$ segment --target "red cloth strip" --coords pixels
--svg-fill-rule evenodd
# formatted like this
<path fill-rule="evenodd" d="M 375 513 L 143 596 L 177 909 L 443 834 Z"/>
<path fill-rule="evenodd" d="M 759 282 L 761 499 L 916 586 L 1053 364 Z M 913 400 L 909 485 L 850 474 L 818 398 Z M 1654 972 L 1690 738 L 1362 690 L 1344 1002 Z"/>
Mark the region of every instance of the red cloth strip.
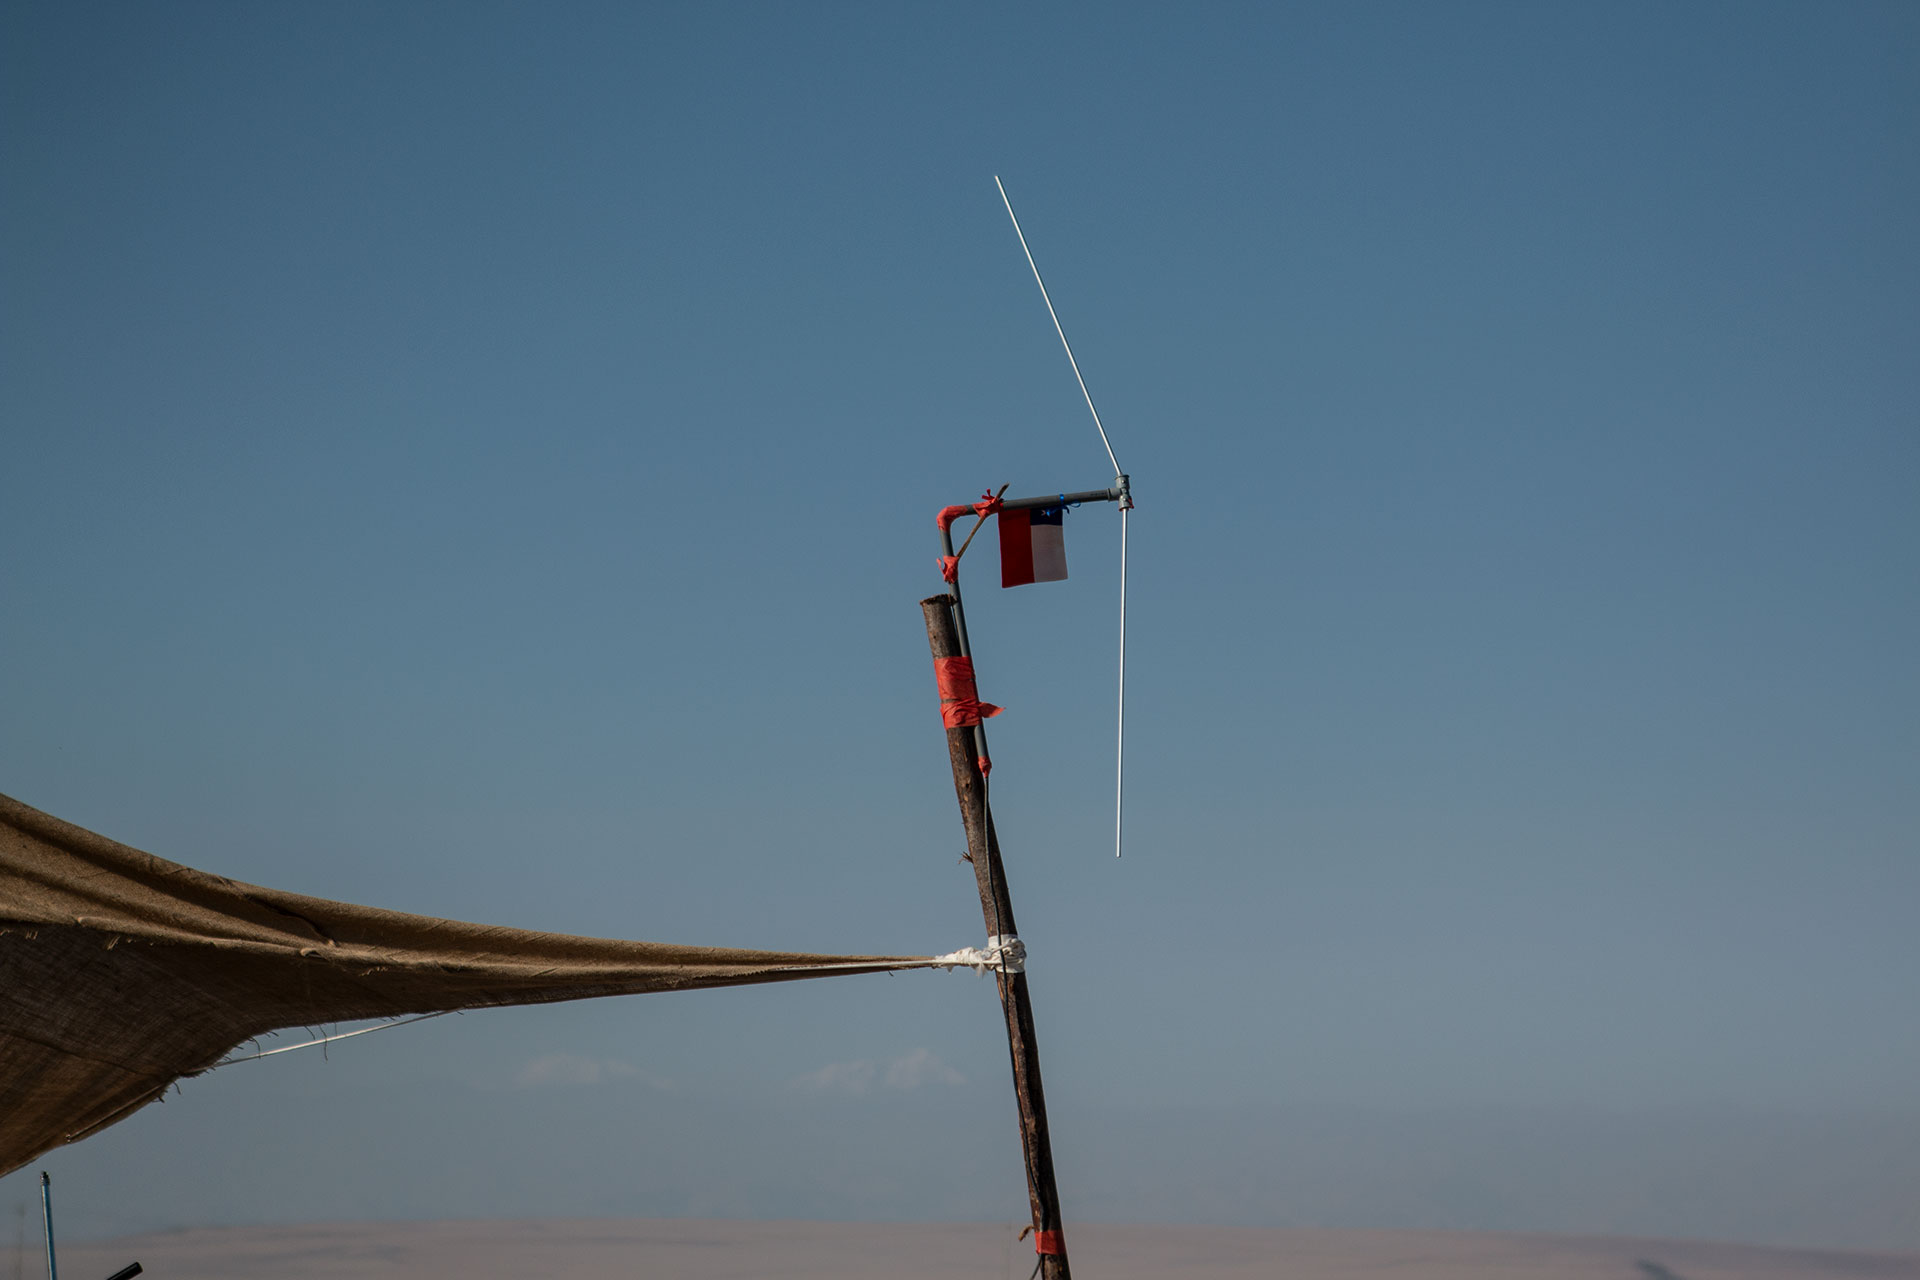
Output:
<path fill-rule="evenodd" d="M 974 513 L 974 507 L 969 505 L 958 505 L 942 508 L 937 517 L 938 527 L 943 531 L 950 529 L 954 521 L 966 515 Z"/>
<path fill-rule="evenodd" d="M 971 510 L 978 514 L 983 519 L 1001 511 L 1003 504 L 1002 498 L 991 493 L 983 493 L 981 501 L 971 505 Z"/>
<path fill-rule="evenodd" d="M 943 556 L 938 558 L 943 580 L 948 583 L 957 583 L 957 570 L 958 556 Z"/>
<path fill-rule="evenodd" d="M 1037 1254 L 1064 1256 L 1063 1233 L 1059 1230 L 1041 1230 L 1034 1233 Z"/>
<path fill-rule="evenodd" d="M 999 714 L 1004 708 L 981 702 L 978 697 L 972 660 L 968 657 L 935 658 L 934 662 L 944 724 L 949 728 L 969 727 L 981 724 L 983 719 Z"/>

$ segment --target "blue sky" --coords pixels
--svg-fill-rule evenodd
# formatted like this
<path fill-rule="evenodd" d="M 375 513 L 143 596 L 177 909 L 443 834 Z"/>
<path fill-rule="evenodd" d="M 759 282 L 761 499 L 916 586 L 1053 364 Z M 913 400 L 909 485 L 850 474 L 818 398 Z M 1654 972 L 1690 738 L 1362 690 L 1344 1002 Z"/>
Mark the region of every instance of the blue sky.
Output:
<path fill-rule="evenodd" d="M 1070 1155 L 1114 1143 L 1190 1188 L 1217 1151 L 1195 1133 L 1252 1133 L 1244 1221 L 1296 1218 L 1313 1178 L 1278 1173 L 1300 1124 L 1361 1151 L 1318 1221 L 1699 1233 L 1920 1248 L 1910 1209 L 1858 1207 L 1920 1168 L 1916 811 L 1920 409 L 1920 19 L 1909 5 L 1000 6 L 10 5 L 4 11 L 5 502 L 0 502 L 0 788 L 159 855 L 250 881 L 402 909 L 590 934 L 833 951 L 947 951 L 981 934 L 948 782 L 916 599 L 935 590 L 933 511 L 993 486 L 1028 492 L 1104 485 L 1109 470 L 991 183 L 1004 176 L 1134 487 L 1129 857 L 1108 854 L 1117 522 L 1103 509 L 1069 518 L 1070 582 L 998 592 L 989 540 L 968 569 L 983 696 L 995 702 L 996 808 L 1032 969 L 1070 1216 L 1222 1215 Z M 542 1211 L 989 1217 L 1022 1201 L 991 989 L 969 977 L 915 975 L 459 1017 L 224 1072 L 56 1161 L 81 1231 L 189 1221 Z M 1542 1171 L 1625 1130 L 1657 1134 L 1713 1216 L 1541 1198 Z M 1004 1193 L 860 1171 L 949 1144 Z M 411 1151 L 456 1132 L 486 1187 L 405 1176 Z M 364 1203 L 274 1170 L 283 1123 L 319 1170 L 356 1169 Z M 1581 1132 L 1524 1167 L 1473 1135 Z M 792 1152 L 816 1154 L 825 1106 L 846 1172 L 818 1186 Z M 676 1176 L 605 1203 L 555 1186 L 629 1186 L 647 1159 Z M 613 1097 L 651 1137 L 587 1140 Z M 1363 1134 L 1421 1133 L 1440 1171 Z M 110 1190 L 166 1180 L 164 1204 L 136 1210 Z"/>

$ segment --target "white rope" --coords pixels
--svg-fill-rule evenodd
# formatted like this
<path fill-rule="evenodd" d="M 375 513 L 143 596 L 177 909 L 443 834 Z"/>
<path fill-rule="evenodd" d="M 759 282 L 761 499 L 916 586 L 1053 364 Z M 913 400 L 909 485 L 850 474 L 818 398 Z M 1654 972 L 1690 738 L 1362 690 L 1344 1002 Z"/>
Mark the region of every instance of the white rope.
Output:
<path fill-rule="evenodd" d="M 997 972 L 1012 974 L 1024 973 L 1026 954 L 1024 943 L 1017 936 L 1003 937 L 996 935 L 990 937 L 985 948 L 968 947 L 930 959 L 930 965 L 951 970 L 957 967 L 971 968 L 978 974 Z"/>
<path fill-rule="evenodd" d="M 435 1018 L 457 1010 L 441 1010 L 395 1021 L 386 1022 L 367 1027 L 318 1038 L 297 1044 L 280 1047 L 245 1056 L 225 1058 L 215 1064 L 216 1068 L 240 1062 L 249 1061 L 321 1045 Z"/>

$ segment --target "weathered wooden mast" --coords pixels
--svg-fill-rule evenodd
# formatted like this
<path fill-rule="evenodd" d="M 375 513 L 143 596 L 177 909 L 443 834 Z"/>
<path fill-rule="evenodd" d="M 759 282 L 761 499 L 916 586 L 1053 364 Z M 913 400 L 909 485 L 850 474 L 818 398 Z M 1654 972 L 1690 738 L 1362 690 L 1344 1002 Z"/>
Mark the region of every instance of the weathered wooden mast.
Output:
<path fill-rule="evenodd" d="M 1065 1244 L 1031 1003 L 1012 905 L 988 801 L 985 740 L 976 708 L 969 724 L 953 724 L 970 717 L 948 715 L 946 733 L 954 782 L 992 954 L 999 956 L 995 976 L 1006 1021 L 1040 1275 L 1047 1280 L 1069 1280 L 1070 1270 Z M 944 703 L 951 691 L 978 704 L 956 612 L 959 603 L 957 594 L 933 596 L 921 602 Z M 964 684 L 950 677 L 954 659 L 966 662 Z"/>

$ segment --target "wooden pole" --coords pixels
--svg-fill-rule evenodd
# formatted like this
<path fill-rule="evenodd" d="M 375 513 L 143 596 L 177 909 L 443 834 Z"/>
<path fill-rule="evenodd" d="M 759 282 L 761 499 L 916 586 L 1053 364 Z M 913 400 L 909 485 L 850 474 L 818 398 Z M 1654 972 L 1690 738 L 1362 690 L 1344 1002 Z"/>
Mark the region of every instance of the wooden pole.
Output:
<path fill-rule="evenodd" d="M 995 974 L 1006 1023 L 1029 1191 L 1033 1229 L 1043 1280 L 1070 1280 L 1033 1018 L 1026 975 L 1001 971 Z M 1000 852 L 987 800 L 987 784 L 979 765 L 983 739 L 972 726 L 946 729 L 954 782 L 988 935 L 1005 939 L 1018 936 Z M 954 614 L 955 596 L 943 594 L 921 601 L 934 660 L 961 655 Z"/>

